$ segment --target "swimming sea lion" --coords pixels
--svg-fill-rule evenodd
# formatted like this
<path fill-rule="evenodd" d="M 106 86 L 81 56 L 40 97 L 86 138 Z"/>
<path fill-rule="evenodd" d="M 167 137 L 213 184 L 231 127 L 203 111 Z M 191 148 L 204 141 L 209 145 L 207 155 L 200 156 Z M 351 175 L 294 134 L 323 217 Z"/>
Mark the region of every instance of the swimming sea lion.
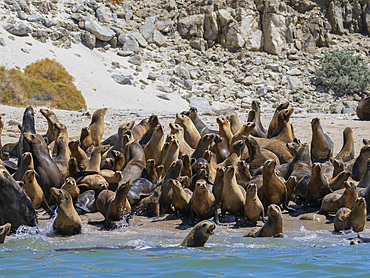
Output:
<path fill-rule="evenodd" d="M 362 120 L 370 120 L 370 97 L 367 97 L 362 100 L 361 100 L 356 109 L 356 113 L 359 119 Z"/>
<path fill-rule="evenodd" d="M 356 199 L 355 203 L 352 210 L 348 208 L 343 207 L 338 210 L 335 216 L 334 221 L 334 230 L 337 232 L 342 230 L 346 230 L 353 229 L 354 232 L 358 232 L 363 231 L 366 221 L 367 211 L 365 199 L 362 197 Z"/>
<path fill-rule="evenodd" d="M 178 180 L 170 179 L 169 182 L 172 188 L 173 192 L 173 198 L 172 205 L 174 208 L 174 210 L 177 217 L 177 212 L 180 212 L 183 216 L 190 215 L 190 201 L 192 196 L 192 192 L 188 189 L 187 188 L 183 188 L 181 184 Z"/>
<path fill-rule="evenodd" d="M 257 185 L 255 184 L 249 184 L 247 187 L 246 192 L 246 196 L 244 209 L 244 213 L 246 217 L 247 217 L 249 221 L 256 221 L 260 219 L 261 216 L 262 221 L 265 222 L 264 215 L 264 207 L 257 194 Z"/>
<path fill-rule="evenodd" d="M 73 205 L 72 198 L 66 190 L 62 189 L 55 188 L 51 188 L 50 193 L 57 201 L 58 206 L 57 215 L 53 223 L 53 227 L 56 231 L 58 233 L 62 235 L 73 235 L 81 233 L 82 223 L 80 218 L 75 209 Z"/>
<path fill-rule="evenodd" d="M 334 145 L 332 141 L 329 137 L 329 136 L 324 133 L 322 128 L 320 124 L 320 119 L 318 118 L 314 118 L 311 122 L 312 131 L 311 150 L 311 157 L 313 162 L 323 162 L 327 161 L 331 157 L 333 153 L 333 149 Z"/>
<path fill-rule="evenodd" d="M 194 223 L 195 217 L 196 216 L 201 220 L 208 219 L 214 217 L 217 224 L 219 222 L 218 219 L 216 204 L 215 199 L 212 193 L 208 189 L 206 181 L 202 180 L 198 180 L 195 186 L 195 191 L 194 189 L 193 195 L 190 202 L 191 210 L 191 217 Z"/>
<path fill-rule="evenodd" d="M 104 108 L 94 111 L 91 122 L 89 126 L 89 127 L 91 131 L 91 138 L 95 147 L 99 146 L 100 142 L 104 133 L 105 124 L 104 121 L 104 117 L 107 111 L 107 108 Z"/>
<path fill-rule="evenodd" d="M 354 157 L 355 152 L 354 149 L 353 132 L 351 128 L 350 127 L 346 127 L 343 132 L 343 145 L 341 151 L 336 155 L 335 159 L 341 160 L 344 162 L 346 162 L 352 160 Z"/>
<path fill-rule="evenodd" d="M 193 247 L 203 247 L 206 242 L 210 236 L 214 234 L 213 232 L 216 227 L 216 225 L 209 221 L 206 220 L 199 222 L 188 234 L 180 245 L 180 246 Z"/>
<path fill-rule="evenodd" d="M 184 131 L 184 138 L 185 140 L 191 148 L 196 149 L 199 142 L 201 138 L 201 136 L 195 126 L 191 119 L 188 116 L 177 113 L 175 123 L 178 124 L 183 127 Z"/>
<path fill-rule="evenodd" d="M 9 223 L 7 223 L 1 226 L 0 227 L 0 243 L 4 243 L 5 239 L 6 236 L 9 235 L 11 228 L 11 224 Z"/>
<path fill-rule="evenodd" d="M 366 238 L 362 237 L 358 234 L 359 235 L 355 238 L 351 239 L 350 245 L 354 245 L 364 243 L 368 243 L 370 242 L 370 238 Z"/>

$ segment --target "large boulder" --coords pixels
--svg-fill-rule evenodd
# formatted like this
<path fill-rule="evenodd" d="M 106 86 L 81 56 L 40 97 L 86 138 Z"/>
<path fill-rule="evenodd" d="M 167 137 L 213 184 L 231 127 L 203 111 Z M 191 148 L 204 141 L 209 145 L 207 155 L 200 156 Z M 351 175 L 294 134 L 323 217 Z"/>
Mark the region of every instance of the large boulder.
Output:
<path fill-rule="evenodd" d="M 202 14 L 196 14 L 198 15 L 193 15 L 181 18 L 178 22 L 178 31 L 182 37 L 188 38 L 189 40 L 192 36 L 193 37 L 203 38 L 204 17 L 204 15 Z"/>
<path fill-rule="evenodd" d="M 85 22 L 85 29 L 93 34 L 98 39 L 102 41 L 108 42 L 109 41 L 115 36 L 115 32 L 110 29 L 107 27 L 103 26 L 96 21 L 94 20 L 89 20 Z"/>
<path fill-rule="evenodd" d="M 126 51 L 138 52 L 139 50 L 139 45 L 134 35 L 130 34 L 122 34 L 118 36 L 118 43 L 119 43 L 123 45 L 123 50 Z"/>
<path fill-rule="evenodd" d="M 20 36 L 24 36 L 29 34 L 31 31 L 30 27 L 29 27 L 25 24 L 21 22 L 22 23 L 12 24 L 11 23 L 4 26 L 4 29 L 10 33 L 14 35 Z"/>

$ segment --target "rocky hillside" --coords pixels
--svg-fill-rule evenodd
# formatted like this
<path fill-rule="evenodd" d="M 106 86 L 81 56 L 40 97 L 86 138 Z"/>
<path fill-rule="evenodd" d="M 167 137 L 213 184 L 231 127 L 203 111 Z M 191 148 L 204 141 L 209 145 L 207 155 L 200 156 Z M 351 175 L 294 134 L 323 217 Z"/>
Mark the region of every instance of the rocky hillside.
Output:
<path fill-rule="evenodd" d="M 143 90 L 151 83 L 157 84 L 158 97 L 165 99 L 174 91 L 191 104 L 199 106 L 201 110 L 209 112 L 218 107 L 228 107 L 236 110 L 249 108 L 252 99 L 259 99 L 263 107 L 274 107 L 277 103 L 290 101 L 297 112 L 318 112 L 353 113 L 360 97 L 356 95 L 339 99 L 312 84 L 313 73 L 319 65 L 321 54 L 337 48 L 349 48 L 362 55 L 367 63 L 369 62 L 370 2 L 354 0 L 343 1 L 337 0 L 306 1 L 302 0 L 214 0 L 190 1 L 182 0 L 122 1 L 70 0 L 52 1 L 0 0 L 1 21 L 5 30 L 2 35 L 30 36 L 41 42 L 52 41 L 54 46 L 68 49 L 74 44 L 83 44 L 94 51 L 128 57 L 131 73 L 126 75 L 112 75 L 112 80 L 125 86 L 138 86 Z M 137 77 L 144 67 L 151 70 L 144 79 Z M 0 34 L 0 48 L 6 45 Z M 119 68 L 121 64 L 112 64 L 112 69 Z"/>

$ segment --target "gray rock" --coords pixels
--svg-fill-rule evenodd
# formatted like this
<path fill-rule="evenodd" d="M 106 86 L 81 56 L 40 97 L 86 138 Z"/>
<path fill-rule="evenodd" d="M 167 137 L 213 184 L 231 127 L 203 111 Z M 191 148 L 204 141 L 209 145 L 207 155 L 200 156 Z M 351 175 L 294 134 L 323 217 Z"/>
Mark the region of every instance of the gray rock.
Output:
<path fill-rule="evenodd" d="M 5 40 L 2 38 L 0 38 L 0 46 L 1 46 L 5 47 L 6 45 Z"/>
<path fill-rule="evenodd" d="M 139 30 L 140 32 L 147 41 L 151 41 L 153 34 L 155 25 L 155 21 L 156 17 L 154 16 L 150 17 L 146 17 L 145 19 L 145 23 L 144 24 L 140 26 Z"/>
<path fill-rule="evenodd" d="M 278 64 L 269 64 L 265 66 L 267 67 L 266 68 L 273 70 L 271 71 L 279 72 L 280 70 L 280 65 Z"/>
<path fill-rule="evenodd" d="M 22 124 L 22 123 L 16 120 L 10 119 L 12 120 L 9 120 L 7 124 L 10 126 L 17 126 Z"/>
<path fill-rule="evenodd" d="M 94 20 L 90 20 L 85 22 L 85 29 L 94 34 L 96 38 L 102 41 L 107 42 L 111 40 L 115 35 L 115 32 L 104 26 L 103 26 L 96 21 Z"/>
<path fill-rule="evenodd" d="M 267 92 L 266 88 L 264 87 L 258 87 L 256 92 L 258 96 L 262 97 L 260 96 L 265 96 Z"/>
<path fill-rule="evenodd" d="M 98 7 L 100 8 L 96 9 L 96 15 L 97 17 L 99 22 L 105 23 L 109 23 L 111 20 L 109 15 L 105 9 L 104 7 Z"/>
<path fill-rule="evenodd" d="M 156 80 L 157 78 L 157 74 L 153 72 L 149 72 L 148 77 L 147 78 L 151 80 Z"/>
<path fill-rule="evenodd" d="M 294 90 L 294 91 L 298 89 L 298 88 L 302 86 L 302 82 L 297 78 L 292 76 L 289 76 L 287 77 L 290 90 Z"/>
<path fill-rule="evenodd" d="M 157 20 L 155 24 L 155 28 L 159 31 L 165 33 L 171 32 L 173 28 L 171 19 L 166 17 L 159 17 L 161 18 L 157 18 Z"/>
<path fill-rule="evenodd" d="M 154 43 L 155 43 L 159 46 L 165 46 L 166 44 L 166 38 L 160 31 L 156 30 L 154 30 L 153 33 L 153 38 L 152 38 Z"/>
<path fill-rule="evenodd" d="M 339 104 L 333 108 L 332 113 L 337 114 L 341 114 L 343 109 L 345 108 L 345 104 L 344 106 L 343 102 L 339 102 Z"/>
<path fill-rule="evenodd" d="M 217 38 L 219 30 L 218 24 L 217 21 L 217 16 L 215 12 L 206 12 L 204 16 L 204 37 L 206 40 L 210 40 L 213 41 Z"/>
<path fill-rule="evenodd" d="M 88 32 L 84 32 L 83 34 L 82 32 L 82 40 L 86 45 L 88 48 L 93 49 L 95 47 L 96 41 L 96 37 L 92 34 Z"/>
<path fill-rule="evenodd" d="M 46 18 L 45 17 L 44 24 L 45 26 L 49 28 L 56 25 L 56 24 L 53 20 Z"/>
<path fill-rule="evenodd" d="M 141 47 L 142 47 L 146 48 L 148 45 L 147 41 L 145 39 L 142 35 L 142 34 L 138 32 L 134 32 L 130 35 L 134 36 L 134 37 Z"/>
<path fill-rule="evenodd" d="M 18 11 L 17 16 L 22 20 L 27 20 L 27 14 L 22 11 Z"/>
<path fill-rule="evenodd" d="M 220 29 L 226 25 L 233 20 L 233 16 L 231 14 L 229 10 L 225 9 L 219 9 L 217 12 L 218 21 L 219 23 L 219 27 Z"/>
<path fill-rule="evenodd" d="M 242 80 L 242 83 L 245 85 L 250 85 L 254 84 L 254 83 L 256 79 L 254 76 L 248 76 Z"/>
<path fill-rule="evenodd" d="M 131 85 L 132 83 L 129 77 L 122 75 L 112 75 L 112 77 L 114 80 L 116 82 L 122 85 Z"/>
<path fill-rule="evenodd" d="M 125 17 L 126 22 L 128 22 L 132 19 L 133 15 L 134 14 L 130 11 L 128 11 L 126 12 L 124 17 Z"/>
<path fill-rule="evenodd" d="M 302 75 L 302 72 L 298 69 L 291 69 L 287 71 L 287 74 L 290 75 L 295 76 Z"/>
<path fill-rule="evenodd" d="M 10 33 L 14 35 L 20 36 L 24 36 L 29 34 L 31 31 L 30 27 L 23 23 L 20 23 L 16 24 L 8 24 L 4 26 L 4 29 Z"/>
<path fill-rule="evenodd" d="M 185 88 L 189 91 L 192 91 L 193 87 L 193 82 L 190 80 L 184 80 L 184 84 Z"/>
<path fill-rule="evenodd" d="M 189 42 L 190 46 L 196 49 L 201 51 L 205 51 L 207 48 L 207 42 L 202 38 L 191 38 Z"/>
<path fill-rule="evenodd" d="M 355 114 L 355 110 L 353 108 L 349 107 L 350 108 L 343 108 L 341 112 L 343 114 Z"/>
<path fill-rule="evenodd" d="M 138 52 L 139 50 L 139 46 L 138 42 L 132 34 L 122 34 L 118 36 L 118 42 L 123 45 L 123 51 L 127 51 Z"/>
<path fill-rule="evenodd" d="M 40 41 L 41 42 L 45 43 L 47 41 L 48 37 L 48 32 L 44 30 L 41 29 L 33 31 L 31 35 L 32 35 L 32 37 Z"/>
<path fill-rule="evenodd" d="M 181 36 L 189 39 L 190 38 L 192 37 L 203 38 L 204 14 L 200 14 L 198 15 L 193 15 L 185 17 L 179 19 L 178 24 L 178 30 Z"/>
<path fill-rule="evenodd" d="M 35 14 L 31 15 L 30 14 L 27 18 L 27 21 L 31 22 L 35 22 L 42 21 L 44 20 L 42 16 Z"/>
<path fill-rule="evenodd" d="M 211 109 L 210 103 L 208 99 L 204 97 L 192 97 L 188 99 L 188 100 L 190 107 L 196 107 L 198 111 L 204 113 L 208 113 L 212 114 L 213 112 L 212 107 Z"/>
<path fill-rule="evenodd" d="M 139 66 L 142 64 L 142 59 L 140 55 L 136 54 L 135 54 L 129 58 L 128 62 L 133 64 Z"/>
<path fill-rule="evenodd" d="M 124 57 L 126 57 L 132 55 L 132 51 L 125 51 L 121 50 L 117 52 L 117 55 Z"/>
<path fill-rule="evenodd" d="M 190 79 L 190 74 L 188 70 L 185 66 L 180 64 L 181 65 L 176 66 L 174 70 L 176 75 L 181 78 L 182 78 L 186 80 L 186 79 Z"/>

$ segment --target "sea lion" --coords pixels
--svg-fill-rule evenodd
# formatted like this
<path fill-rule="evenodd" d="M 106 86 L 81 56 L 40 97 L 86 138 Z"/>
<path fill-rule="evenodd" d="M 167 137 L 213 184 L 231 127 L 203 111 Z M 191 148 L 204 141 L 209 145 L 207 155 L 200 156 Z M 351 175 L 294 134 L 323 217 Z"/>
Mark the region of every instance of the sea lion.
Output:
<path fill-rule="evenodd" d="M 283 237 L 283 222 L 282 213 L 278 205 L 273 204 L 269 206 L 267 210 L 268 218 L 265 224 L 261 228 L 250 231 L 245 234 L 244 237 Z"/>
<path fill-rule="evenodd" d="M 68 170 L 68 162 L 70 158 L 70 153 L 66 137 L 63 135 L 58 137 L 55 141 L 57 149 L 57 154 L 54 160 L 54 161 L 58 167 L 64 178 L 67 174 Z"/>
<path fill-rule="evenodd" d="M 331 157 L 333 153 L 333 149 L 334 145 L 332 141 L 329 136 L 324 133 L 322 128 L 320 124 L 320 119 L 318 118 L 314 118 L 311 122 L 312 133 L 311 148 L 311 158 L 313 162 L 322 162 L 320 163 L 327 161 Z"/>
<path fill-rule="evenodd" d="M 188 189 L 187 188 L 183 188 L 181 184 L 178 180 L 170 179 L 169 182 L 172 188 L 173 194 L 172 206 L 174 207 L 174 210 L 177 217 L 177 212 L 180 212 L 183 216 L 190 215 L 190 201 L 192 196 L 192 192 Z"/>
<path fill-rule="evenodd" d="M 328 182 L 329 186 L 332 191 L 338 190 L 344 187 L 344 182 L 351 176 L 351 172 L 347 171 L 342 171 L 342 172 L 337 175 L 337 176 L 333 178 L 328 180 Z"/>
<path fill-rule="evenodd" d="M 87 168 L 89 160 L 84 150 L 81 148 L 79 140 L 71 140 L 68 145 L 71 152 L 71 156 L 75 157 L 77 161 L 79 170 L 84 170 Z"/>
<path fill-rule="evenodd" d="M 64 182 L 62 173 L 61 172 L 56 164 L 52 159 L 49 154 L 48 148 L 42 136 L 37 134 L 32 134 L 24 133 L 23 135 L 26 141 L 30 146 L 30 151 L 32 154 L 34 162 L 34 168 L 37 174 L 36 178 L 43 191 L 46 198 L 48 200 L 50 189 L 51 187 L 60 188 Z"/>
<path fill-rule="evenodd" d="M 267 138 L 271 138 L 273 133 L 274 133 L 277 123 L 277 117 L 278 113 L 284 109 L 287 109 L 289 105 L 289 102 L 284 102 L 286 103 L 279 104 L 276 108 L 273 116 L 269 125 L 269 127 L 267 133 Z"/>
<path fill-rule="evenodd" d="M 362 120 L 370 120 L 370 97 L 367 97 L 362 100 L 361 100 L 356 109 L 356 113 L 359 119 Z"/>
<path fill-rule="evenodd" d="M 369 187 L 370 183 L 370 159 L 368 159 L 366 165 L 366 169 L 362 177 L 357 186 L 359 188 L 365 188 Z"/>
<path fill-rule="evenodd" d="M 264 215 L 264 207 L 257 194 L 257 185 L 255 184 L 249 184 L 247 187 L 246 192 L 246 196 L 244 210 L 245 215 L 249 221 L 256 221 L 260 219 L 261 216 L 262 221 L 265 222 Z"/>
<path fill-rule="evenodd" d="M 27 170 L 22 180 L 23 180 L 24 184 L 25 191 L 28 197 L 31 199 L 33 207 L 36 209 L 40 207 L 42 207 L 49 215 L 53 215 L 54 211 L 50 208 L 45 198 L 43 191 L 38 183 L 36 179 L 36 172 L 33 170 Z"/>
<path fill-rule="evenodd" d="M 191 210 L 191 217 L 194 223 L 196 215 L 200 220 L 208 219 L 214 216 L 216 224 L 219 222 L 218 219 L 216 204 L 215 199 L 212 193 L 208 189 L 206 181 L 202 180 L 198 180 L 195 186 L 195 191 L 194 189 L 193 195 L 190 202 Z"/>
<path fill-rule="evenodd" d="M 123 175 L 121 171 L 113 171 L 108 169 L 104 169 L 100 171 L 99 174 L 100 175 L 104 177 L 110 185 L 114 185 L 115 188 L 122 179 L 123 177 Z"/>
<path fill-rule="evenodd" d="M 69 143 L 69 138 L 67 128 L 64 124 L 60 123 L 54 123 L 53 125 L 53 129 L 55 136 L 55 141 L 51 144 L 49 146 L 51 150 L 52 148 L 52 153 L 55 153 L 55 155 L 58 151 L 58 147 L 56 143 L 56 140 L 61 136 L 63 136 L 65 139 L 67 147 Z M 69 148 L 66 148 L 67 155 L 70 156 L 70 152 Z"/>
<path fill-rule="evenodd" d="M 330 158 L 330 160 L 334 168 L 334 170 L 333 168 L 332 178 L 335 178 L 337 175 L 345 170 L 343 161 L 341 160 L 339 160 L 334 158 Z"/>
<path fill-rule="evenodd" d="M 157 171 L 156 170 L 155 163 L 154 159 L 150 159 L 148 160 L 147 160 L 145 169 L 143 171 L 142 177 L 147 179 L 154 184 L 157 184 L 160 178 Z"/>
<path fill-rule="evenodd" d="M 58 207 L 57 212 L 57 216 L 53 223 L 53 227 L 56 231 L 58 233 L 62 235 L 73 235 L 81 233 L 82 224 L 81 220 L 74 207 L 73 204 L 71 195 L 65 190 L 56 188 L 51 188 L 50 193 L 57 201 Z"/>
<path fill-rule="evenodd" d="M 245 160 L 242 160 L 238 162 L 237 167 L 237 174 L 236 172 L 237 183 L 243 187 L 244 188 L 246 188 L 246 184 L 252 179 L 247 163 Z"/>
<path fill-rule="evenodd" d="M 106 158 L 101 161 L 100 169 L 102 170 L 109 169 L 107 170 L 112 170 L 114 165 L 114 159 L 112 158 Z"/>
<path fill-rule="evenodd" d="M 79 138 L 80 142 L 81 148 L 86 152 L 89 147 L 93 146 L 93 142 L 91 134 L 91 129 L 88 127 L 84 127 L 81 129 L 80 140 Z M 104 143 L 103 145 L 105 145 Z"/>
<path fill-rule="evenodd" d="M 288 147 L 287 148 L 287 143 L 281 140 L 276 138 L 277 137 L 272 137 L 265 146 L 264 148 L 272 152 L 279 158 L 280 164 L 283 164 L 288 163 L 292 161 L 293 157 Z M 260 147 L 262 147 L 261 145 L 260 143 Z"/>
<path fill-rule="evenodd" d="M 314 163 L 312 166 L 311 178 L 310 179 L 307 186 L 307 191 L 305 201 L 305 208 L 306 208 L 308 204 L 315 204 L 320 200 L 326 195 L 332 192 L 332 191 L 326 179 L 323 175 L 322 172 L 322 167 L 320 163 Z"/>
<path fill-rule="evenodd" d="M 350 240 L 350 245 L 354 245 L 364 243 L 368 243 L 370 242 L 370 238 L 366 238 L 362 237 L 358 234 L 356 238 L 350 239 L 351 241 Z"/>
<path fill-rule="evenodd" d="M 354 147 L 353 132 L 351 128 L 350 127 L 346 127 L 343 132 L 343 144 L 342 148 L 338 154 L 336 155 L 335 159 L 341 160 L 344 162 L 346 162 L 351 160 L 354 158 L 355 150 L 354 152 Z"/>
<path fill-rule="evenodd" d="M 261 131 L 259 125 L 256 124 L 256 111 L 252 110 L 248 113 L 247 123 L 248 122 L 250 122 L 254 124 L 254 127 L 252 131 L 251 130 L 251 135 L 260 138 L 266 138 L 267 136 L 267 134 Z"/>
<path fill-rule="evenodd" d="M 113 150 L 112 152 L 113 162 L 112 170 L 115 171 L 119 171 L 123 168 L 125 161 L 125 159 L 123 153 L 120 151 Z"/>
<path fill-rule="evenodd" d="M 71 196 L 73 201 L 73 203 L 75 203 L 80 193 L 80 190 L 77 185 L 76 181 L 73 177 L 70 177 L 66 178 L 65 183 L 62 185 L 61 189 L 63 189 L 67 191 Z"/>
<path fill-rule="evenodd" d="M 23 134 L 25 133 L 32 134 L 36 134 L 35 125 L 34 115 L 34 111 L 32 107 L 30 106 L 25 109 L 23 116 L 22 124 L 21 128 L 21 132 L 17 146 L 18 161 L 18 165 L 20 164 L 21 158 L 23 154 L 24 153 L 30 151 L 30 147 L 26 140 L 24 138 Z"/>
<path fill-rule="evenodd" d="M 243 218 L 244 214 L 245 194 L 246 195 L 244 188 L 243 188 L 237 184 L 235 173 L 236 171 L 234 166 L 227 166 L 225 171 L 223 180 L 224 180 L 222 193 L 221 198 L 221 209 L 222 221 L 225 222 L 225 216 L 227 211 L 235 215 L 236 219 L 238 215 Z"/>
<path fill-rule="evenodd" d="M 215 145 L 216 163 L 218 164 L 224 161 L 230 154 L 227 143 L 225 138 L 219 135 L 215 135 L 214 140 Z"/>
<path fill-rule="evenodd" d="M 97 191 L 95 190 L 99 190 L 102 188 L 108 188 L 109 184 L 108 183 L 104 177 L 98 174 L 90 174 L 92 175 L 88 175 L 78 180 L 78 185 L 80 188 L 82 184 L 86 190 L 90 190 L 91 189 Z"/>
<path fill-rule="evenodd" d="M 112 157 L 112 155 L 111 153 L 113 150 L 122 151 L 124 147 L 123 144 L 123 138 L 126 133 L 129 137 L 131 140 L 131 129 L 133 126 L 135 122 L 136 121 L 129 121 L 131 122 L 126 122 L 120 125 L 118 129 L 117 135 L 117 139 L 109 150 L 107 154 L 107 157 Z"/>
<path fill-rule="evenodd" d="M 55 123 L 59 123 L 59 121 L 57 117 L 54 112 L 48 109 L 42 108 L 41 107 L 40 111 L 47 121 L 48 127 L 48 129 L 46 133 L 43 137 L 48 139 L 49 144 L 53 142 L 56 139 L 55 134 L 53 127 L 53 126 Z"/>
<path fill-rule="evenodd" d="M 177 113 L 175 123 L 178 124 L 183 127 L 184 131 L 184 138 L 185 140 L 191 148 L 196 149 L 199 142 L 201 138 L 201 136 L 195 126 L 191 119 L 188 116 Z"/>
<path fill-rule="evenodd" d="M 230 128 L 232 132 L 232 134 L 235 134 L 242 126 L 242 125 L 238 116 L 239 115 L 233 114 L 231 114 L 226 117 L 229 122 Z"/>
<path fill-rule="evenodd" d="M 340 208 L 345 207 L 351 209 L 352 209 L 356 199 L 359 197 L 356 189 L 356 185 L 352 182 L 345 182 L 344 184 L 345 190 L 342 195 L 339 194 L 335 192 L 327 194 L 323 199 L 320 208 L 319 213 L 326 214 L 332 212 L 336 213 Z"/>
<path fill-rule="evenodd" d="M 181 170 L 181 176 L 188 176 L 190 179 L 192 176 L 192 166 L 190 156 L 187 154 L 185 154 L 181 156 L 181 161 L 182 159 L 183 166 Z"/>
<path fill-rule="evenodd" d="M 217 164 L 217 168 L 219 166 L 227 167 L 228 166 L 237 166 L 237 164 L 240 160 L 241 159 L 241 155 L 243 148 L 245 145 L 243 141 L 244 140 L 238 140 L 233 144 L 230 155 L 221 163 Z"/>
<path fill-rule="evenodd" d="M 150 159 L 154 159 L 156 164 L 156 165 L 161 164 L 162 159 L 161 154 L 164 136 L 164 127 L 161 125 L 159 125 L 154 128 L 154 130 L 150 139 L 143 149 L 144 150 L 145 158 L 146 160 Z"/>
<path fill-rule="evenodd" d="M 68 162 L 68 171 L 66 176 L 68 177 L 71 176 L 76 175 L 77 172 L 79 172 L 78 165 L 77 161 L 75 157 L 71 157 L 69 161 Z"/>
<path fill-rule="evenodd" d="M 215 133 L 213 134 L 218 134 L 218 131 L 216 130 L 209 129 L 201 120 L 198 116 L 197 110 L 195 107 L 191 107 L 188 112 L 190 113 L 186 113 L 189 118 L 191 119 L 194 124 L 200 135 L 200 136 L 204 136 L 206 134 Z"/>
<path fill-rule="evenodd" d="M 104 121 L 104 117 L 107 111 L 107 108 L 103 108 L 95 111 L 94 111 L 90 125 L 88 127 L 90 128 L 91 132 L 91 138 L 95 147 L 99 146 L 100 142 L 101 142 L 104 131 L 105 125 Z"/>
<path fill-rule="evenodd" d="M 6 236 L 9 235 L 11 228 L 11 224 L 9 223 L 7 223 L 1 226 L 0 227 L 0 242 L 1 244 L 4 243 L 5 239 Z"/>
<path fill-rule="evenodd" d="M 193 247 L 203 247 L 206 242 L 210 236 L 214 234 L 214 232 L 213 232 L 216 227 L 216 225 L 209 221 L 206 220 L 199 222 L 189 233 L 185 238 L 180 245 L 180 246 Z"/>
<path fill-rule="evenodd" d="M 352 170 L 352 178 L 356 181 L 360 181 L 365 172 L 367 168 L 367 162 L 369 158 L 370 160 L 370 145 L 366 145 L 362 147 L 359 155 L 356 159 L 353 165 Z"/>
<path fill-rule="evenodd" d="M 140 200 L 144 198 L 144 197 L 148 197 L 153 191 L 156 187 L 157 185 L 144 178 L 138 178 L 131 183 L 131 187 L 128 193 L 127 198 L 131 206 L 132 207 L 138 204 Z"/>
<path fill-rule="evenodd" d="M 212 194 L 213 193 L 217 204 L 220 204 L 221 202 L 222 193 L 223 189 L 224 181 L 224 174 L 226 170 L 226 168 L 221 166 L 216 168 L 216 175 L 214 183 L 212 190 Z"/>
<path fill-rule="evenodd" d="M 6 169 L 2 166 L 0 166 L 0 212 L 1 210 L 0 219 L 0 225 L 3 225 L 7 223 L 11 224 L 13 230 L 15 230 L 21 225 L 25 225 L 33 227 L 37 225 L 37 218 L 36 213 L 31 201 L 27 195 Z"/>
<path fill-rule="evenodd" d="M 86 166 L 86 171 L 92 171 L 96 172 L 96 173 L 100 171 L 100 167 L 102 156 L 110 147 L 110 145 L 101 145 L 94 147 L 92 154 L 87 167 Z"/>
<path fill-rule="evenodd" d="M 233 134 L 231 131 L 230 125 L 225 117 L 217 117 L 217 119 L 216 119 L 219 126 L 219 135 L 225 138 L 229 151 L 231 151 L 232 140 L 233 138 Z"/>
<path fill-rule="evenodd" d="M 267 135 L 267 132 L 263 125 L 261 120 L 260 117 L 261 111 L 260 107 L 260 103 L 258 101 L 254 100 L 253 100 L 251 104 L 251 108 L 255 113 L 255 121 L 254 121 L 258 130 L 261 132 L 259 132 L 261 135 L 264 134 L 267 136 L 262 136 L 264 137 L 268 136 Z M 248 120 L 247 120 L 248 122 L 250 121 Z M 258 137 L 260 137 L 259 135 Z"/>
<path fill-rule="evenodd" d="M 173 163 L 178 159 L 179 155 L 179 144 L 177 140 L 175 139 L 170 141 L 169 144 L 168 149 L 166 153 L 163 153 L 162 162 L 163 167 L 164 165 L 164 172 L 168 171 L 167 170 L 170 166 Z"/>
<path fill-rule="evenodd" d="M 30 152 L 26 152 L 22 155 L 20 165 L 16 172 L 13 174 L 13 178 L 18 181 L 22 180 L 25 172 L 28 170 L 33 170 L 34 168 L 34 164 L 32 155 Z"/>
<path fill-rule="evenodd" d="M 152 136 L 152 134 L 156 126 L 157 126 L 160 124 L 157 116 L 155 115 L 151 115 L 149 118 L 148 122 L 149 126 L 147 131 L 146 132 L 141 138 L 139 142 L 139 144 L 143 147 L 146 145 Z"/>
<path fill-rule="evenodd" d="M 343 207 L 338 210 L 335 216 L 334 221 L 334 227 L 335 233 L 342 230 L 346 230 L 353 229 L 354 232 L 359 232 L 363 231 L 366 221 L 367 211 L 365 199 L 362 197 L 356 199 L 355 203 L 352 210 L 348 208 Z"/>
<path fill-rule="evenodd" d="M 234 134 L 232 140 L 231 139 L 231 144 L 239 140 L 243 140 L 250 135 L 253 130 L 255 126 L 255 123 L 251 122 L 247 122 L 247 123 L 242 125 L 242 126 L 238 131 L 238 132 Z"/>
<path fill-rule="evenodd" d="M 175 139 L 179 142 L 179 153 L 180 157 L 185 154 L 190 155 L 193 151 L 193 150 L 185 140 L 184 130 L 182 126 L 178 124 L 172 123 L 170 123 L 169 126 L 171 131 L 170 133 L 175 135 Z"/>
<path fill-rule="evenodd" d="M 99 211 L 105 218 L 105 226 L 109 227 L 112 221 L 116 221 L 125 220 L 128 224 L 129 220 L 131 211 L 131 206 L 127 198 L 127 195 L 131 187 L 131 179 L 123 184 L 118 188 L 116 192 L 109 190 L 103 190 L 98 196 L 96 201 L 97 207 Z"/>
<path fill-rule="evenodd" d="M 209 149 L 210 146 L 212 142 L 215 137 L 215 134 L 204 134 L 199 141 L 198 145 L 196 146 L 195 150 L 191 156 L 191 157 L 196 159 L 201 158 L 204 156 L 204 152 Z"/>
<path fill-rule="evenodd" d="M 137 125 L 132 127 L 131 132 L 132 136 L 134 140 L 140 140 L 147 131 L 149 128 L 149 123 L 148 119 L 142 119 Z"/>
<path fill-rule="evenodd" d="M 277 115 L 277 120 L 276 125 L 274 131 L 271 136 L 271 138 L 275 138 L 287 143 L 293 142 L 294 137 L 292 129 L 292 126 L 290 122 L 290 118 L 294 110 L 294 108 L 290 108 L 288 109 L 284 109 L 280 111 Z"/>

